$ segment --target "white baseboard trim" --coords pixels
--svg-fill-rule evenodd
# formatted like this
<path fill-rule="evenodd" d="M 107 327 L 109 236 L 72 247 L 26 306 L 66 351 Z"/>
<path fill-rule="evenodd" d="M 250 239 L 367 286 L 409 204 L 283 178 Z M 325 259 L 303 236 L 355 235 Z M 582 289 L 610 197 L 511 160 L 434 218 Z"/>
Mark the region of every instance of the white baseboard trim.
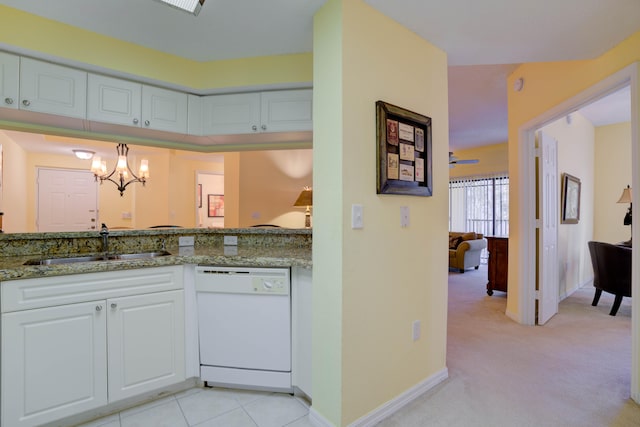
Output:
<path fill-rule="evenodd" d="M 506 316 L 517 323 L 522 324 L 524 324 L 523 323 L 520 317 L 511 311 L 510 310 L 506 310 L 505 313 Z"/>
<path fill-rule="evenodd" d="M 448 370 L 445 366 L 445 368 L 416 385 L 362 417 L 350 424 L 349 427 L 367 427 L 372 426 L 387 418 L 420 396 L 448 378 Z M 309 420 L 315 427 L 334 427 L 334 425 L 311 407 L 309 413 Z"/>
<path fill-rule="evenodd" d="M 585 286 L 592 285 L 593 281 L 593 278 L 590 279 L 585 281 L 577 285 L 561 295 L 560 296 L 560 301 L 561 301 L 572 295 L 574 293 Z"/>

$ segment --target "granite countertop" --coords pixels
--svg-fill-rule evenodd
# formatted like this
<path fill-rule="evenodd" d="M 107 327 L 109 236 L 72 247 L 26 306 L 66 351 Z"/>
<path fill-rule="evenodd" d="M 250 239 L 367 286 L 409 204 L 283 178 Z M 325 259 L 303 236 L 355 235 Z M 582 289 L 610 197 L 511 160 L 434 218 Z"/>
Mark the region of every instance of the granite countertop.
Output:
<path fill-rule="evenodd" d="M 171 255 L 152 258 L 140 259 L 100 261 L 45 265 L 23 265 L 27 261 L 40 258 L 34 255 L 0 257 L 0 281 L 54 276 L 152 267 L 191 264 L 208 264 L 222 266 L 264 267 L 293 267 L 312 268 L 311 247 L 294 247 L 226 246 L 218 245 L 201 247 L 166 247 Z"/>

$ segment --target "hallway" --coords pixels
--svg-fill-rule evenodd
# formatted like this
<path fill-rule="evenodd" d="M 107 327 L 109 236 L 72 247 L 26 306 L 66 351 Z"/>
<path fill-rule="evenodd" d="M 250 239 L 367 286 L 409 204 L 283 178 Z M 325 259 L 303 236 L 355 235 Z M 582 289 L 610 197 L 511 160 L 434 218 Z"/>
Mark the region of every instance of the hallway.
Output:
<path fill-rule="evenodd" d="M 449 274 L 449 306 L 447 360 L 450 378 L 378 425 L 382 427 L 469 426 L 519 427 L 528 426 L 625 427 L 640 426 L 640 406 L 629 398 L 631 353 L 631 299 L 625 298 L 616 318 L 608 315 L 614 296 L 603 294 L 598 307 L 592 307 L 593 288 L 589 286 L 579 290 L 560 303 L 559 312 L 544 326 L 531 327 L 519 325 L 505 316 L 506 294 L 496 291 L 492 297 L 486 295 L 486 266 L 481 266 L 480 270 Z"/>

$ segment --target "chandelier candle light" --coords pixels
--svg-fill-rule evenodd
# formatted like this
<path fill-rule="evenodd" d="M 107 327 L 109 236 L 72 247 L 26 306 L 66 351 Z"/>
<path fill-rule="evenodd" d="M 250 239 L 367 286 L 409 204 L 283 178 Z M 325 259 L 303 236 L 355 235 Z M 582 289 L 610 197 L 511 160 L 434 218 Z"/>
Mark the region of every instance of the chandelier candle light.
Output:
<path fill-rule="evenodd" d="M 138 176 L 133 172 L 128 163 L 128 153 L 129 149 L 126 144 L 121 143 L 117 145 L 118 160 L 116 166 L 111 172 L 107 174 L 106 162 L 101 160 L 100 156 L 94 156 L 92 163 L 91 170 L 94 174 L 95 180 L 100 179 L 101 184 L 106 180 L 110 181 L 116 185 L 122 197 L 125 190 L 128 185 L 134 182 L 141 182 L 144 186 L 149 176 L 149 171 L 148 160 L 141 159 Z M 128 176 L 132 176 L 131 180 Z"/>

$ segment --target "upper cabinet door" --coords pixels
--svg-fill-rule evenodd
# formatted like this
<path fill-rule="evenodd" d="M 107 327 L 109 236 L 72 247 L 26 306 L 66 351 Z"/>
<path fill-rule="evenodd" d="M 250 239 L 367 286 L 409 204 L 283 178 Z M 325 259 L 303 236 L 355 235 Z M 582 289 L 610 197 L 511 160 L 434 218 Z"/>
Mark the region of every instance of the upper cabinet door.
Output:
<path fill-rule="evenodd" d="M 188 97 L 186 93 L 150 86 L 143 85 L 142 94 L 142 127 L 152 129 L 187 134 L 187 115 Z"/>
<path fill-rule="evenodd" d="M 18 109 L 19 101 L 18 95 L 19 85 L 19 56 L 6 53 L 0 52 L 0 107 Z"/>
<path fill-rule="evenodd" d="M 244 134 L 260 132 L 260 93 L 247 93 L 245 94 L 215 95 L 203 97 L 203 130 L 205 135 Z"/>
<path fill-rule="evenodd" d="M 21 58 L 20 65 L 20 108 L 25 110 L 85 119 L 86 113 L 87 72 L 28 58 Z"/>
<path fill-rule="evenodd" d="M 261 97 L 261 132 L 312 131 L 312 89 L 304 89 L 302 90 L 287 90 L 267 92 L 262 92 Z"/>
<path fill-rule="evenodd" d="M 140 126 L 141 116 L 142 84 L 125 80 L 93 74 L 89 74 L 88 79 L 87 102 L 87 119 L 123 125 Z"/>

